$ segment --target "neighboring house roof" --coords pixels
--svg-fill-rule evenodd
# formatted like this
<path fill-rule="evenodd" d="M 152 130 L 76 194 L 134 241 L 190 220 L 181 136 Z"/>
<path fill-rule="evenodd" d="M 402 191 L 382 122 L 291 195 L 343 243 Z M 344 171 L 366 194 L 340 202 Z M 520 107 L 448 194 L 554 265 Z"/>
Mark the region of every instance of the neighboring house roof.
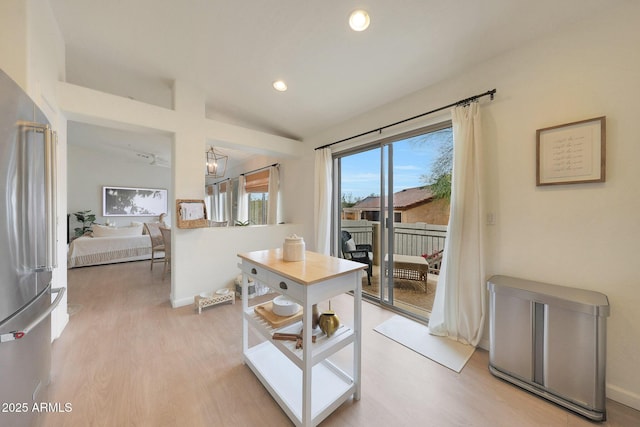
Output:
<path fill-rule="evenodd" d="M 393 194 L 393 201 L 394 209 L 399 210 L 405 210 L 421 204 L 427 203 L 432 201 L 433 195 L 428 186 L 405 189 Z M 380 201 L 380 197 L 369 196 L 354 205 L 353 208 L 364 210 L 379 210 Z"/>

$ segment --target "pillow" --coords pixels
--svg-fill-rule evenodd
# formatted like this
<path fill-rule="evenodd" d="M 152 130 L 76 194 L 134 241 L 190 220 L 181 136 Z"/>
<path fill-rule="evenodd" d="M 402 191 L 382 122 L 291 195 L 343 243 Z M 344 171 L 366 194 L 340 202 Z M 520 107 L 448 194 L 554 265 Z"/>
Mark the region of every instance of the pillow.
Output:
<path fill-rule="evenodd" d="M 356 245 L 354 240 L 353 239 L 349 239 L 349 240 L 345 242 L 345 246 L 347 251 L 355 251 L 356 249 Z"/>
<path fill-rule="evenodd" d="M 133 236 L 142 235 L 142 224 L 138 225 L 118 228 L 110 227 L 95 224 L 92 226 L 93 232 L 93 237 L 102 237 L 125 236 Z"/>

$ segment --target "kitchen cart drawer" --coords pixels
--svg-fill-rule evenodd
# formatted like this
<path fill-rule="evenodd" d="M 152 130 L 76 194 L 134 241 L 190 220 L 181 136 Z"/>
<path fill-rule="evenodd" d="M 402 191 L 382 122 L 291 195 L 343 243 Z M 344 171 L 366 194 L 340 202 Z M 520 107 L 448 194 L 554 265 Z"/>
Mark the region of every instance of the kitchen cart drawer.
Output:
<path fill-rule="evenodd" d="M 258 265 L 247 262 L 243 262 L 240 266 L 241 270 L 248 276 L 254 280 L 260 282 L 264 284 L 268 284 L 269 280 L 269 275 L 270 275 L 269 271 L 262 267 Z"/>
<path fill-rule="evenodd" d="M 279 274 L 271 273 L 270 275 L 269 286 L 276 291 L 291 298 L 292 299 L 300 303 L 304 302 L 303 301 L 303 287 L 305 286 L 298 283 L 293 280 L 280 275 Z"/>

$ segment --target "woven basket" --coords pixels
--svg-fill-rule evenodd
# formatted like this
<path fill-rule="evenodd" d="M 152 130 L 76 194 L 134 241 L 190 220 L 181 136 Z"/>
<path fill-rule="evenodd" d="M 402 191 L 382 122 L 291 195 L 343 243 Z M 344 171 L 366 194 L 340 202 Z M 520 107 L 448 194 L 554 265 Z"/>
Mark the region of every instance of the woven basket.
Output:
<path fill-rule="evenodd" d="M 208 227 L 208 224 L 206 206 L 204 200 L 194 199 L 176 199 L 176 209 L 177 227 L 184 229 L 201 228 Z M 205 218 L 193 220 L 185 220 L 181 219 L 180 210 L 180 205 L 183 203 L 200 203 L 203 205 L 204 217 Z"/>

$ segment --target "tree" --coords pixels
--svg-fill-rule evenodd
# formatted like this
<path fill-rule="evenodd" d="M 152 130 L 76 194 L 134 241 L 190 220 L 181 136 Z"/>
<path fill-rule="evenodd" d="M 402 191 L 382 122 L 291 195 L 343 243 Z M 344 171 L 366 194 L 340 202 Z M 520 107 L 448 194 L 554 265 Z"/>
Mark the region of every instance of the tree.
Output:
<path fill-rule="evenodd" d="M 356 197 L 351 193 L 342 193 L 341 198 L 341 204 L 342 208 L 348 208 L 352 207 L 360 201 L 363 199 L 361 198 Z"/>
<path fill-rule="evenodd" d="M 421 178 L 430 188 L 435 199 L 450 199 L 451 193 L 451 180 L 453 161 L 453 137 L 451 128 L 447 128 L 430 134 L 437 138 L 440 145 L 438 157 L 433 161 L 430 174 L 421 175 Z"/>

